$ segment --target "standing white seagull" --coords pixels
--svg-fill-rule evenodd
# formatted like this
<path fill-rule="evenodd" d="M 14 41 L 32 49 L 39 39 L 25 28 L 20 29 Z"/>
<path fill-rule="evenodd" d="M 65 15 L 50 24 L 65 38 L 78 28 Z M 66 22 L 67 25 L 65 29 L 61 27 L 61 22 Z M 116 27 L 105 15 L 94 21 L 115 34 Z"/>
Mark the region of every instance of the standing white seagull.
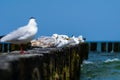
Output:
<path fill-rule="evenodd" d="M 16 30 L 15 30 L 12 32 L 3 37 L 2 37 L 0 41 L 3 42 L 9 42 L 15 44 L 21 44 L 21 52 L 19 53 L 24 53 L 23 49 L 22 48 L 22 44 L 24 44 L 30 42 L 34 37 L 38 30 L 37 24 L 34 17 L 31 17 L 27 25 L 19 28 Z"/>

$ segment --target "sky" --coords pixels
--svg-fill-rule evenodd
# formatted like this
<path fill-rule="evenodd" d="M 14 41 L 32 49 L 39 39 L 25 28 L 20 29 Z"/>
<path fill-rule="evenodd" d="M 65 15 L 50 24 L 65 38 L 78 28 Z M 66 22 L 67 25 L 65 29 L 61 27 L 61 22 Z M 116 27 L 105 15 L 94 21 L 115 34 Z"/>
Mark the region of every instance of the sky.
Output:
<path fill-rule="evenodd" d="M 70 36 L 74 35 L 75 36 L 83 35 L 83 37 L 85 37 L 87 41 L 120 41 L 120 0 L 17 0 L 0 0 L 0 35 L 4 35 L 22 26 L 27 25 L 28 22 L 30 17 L 35 17 L 38 25 L 38 31 L 35 38 L 37 38 L 41 36 L 50 36 L 55 33 L 60 34 L 64 34 Z"/>

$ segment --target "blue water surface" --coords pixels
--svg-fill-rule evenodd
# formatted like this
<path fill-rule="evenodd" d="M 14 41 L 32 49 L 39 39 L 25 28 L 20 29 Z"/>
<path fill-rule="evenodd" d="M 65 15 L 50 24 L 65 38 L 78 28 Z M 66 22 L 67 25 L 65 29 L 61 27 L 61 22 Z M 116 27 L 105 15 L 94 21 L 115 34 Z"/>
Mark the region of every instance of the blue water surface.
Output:
<path fill-rule="evenodd" d="M 83 64 L 81 66 L 81 79 L 79 80 L 120 80 L 120 53 L 113 53 L 115 52 L 110 53 L 90 52 L 89 55 L 89 59 L 83 62 Z"/>

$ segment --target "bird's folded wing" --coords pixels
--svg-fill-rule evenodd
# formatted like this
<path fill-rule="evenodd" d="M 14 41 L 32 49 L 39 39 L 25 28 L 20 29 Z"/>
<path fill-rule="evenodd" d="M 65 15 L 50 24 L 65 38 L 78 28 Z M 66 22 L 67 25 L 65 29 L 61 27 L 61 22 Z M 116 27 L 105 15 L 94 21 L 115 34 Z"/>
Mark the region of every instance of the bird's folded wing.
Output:
<path fill-rule="evenodd" d="M 22 28 L 20 28 L 8 34 L 1 39 L 1 41 L 5 42 L 8 41 L 14 41 L 15 39 L 15 41 L 19 39 L 21 37 L 26 33 L 26 31 L 23 26 Z"/>
<path fill-rule="evenodd" d="M 31 33 L 27 31 L 23 34 L 25 35 L 22 35 L 22 36 L 17 39 L 19 40 L 24 40 L 30 37 L 32 37 Z"/>

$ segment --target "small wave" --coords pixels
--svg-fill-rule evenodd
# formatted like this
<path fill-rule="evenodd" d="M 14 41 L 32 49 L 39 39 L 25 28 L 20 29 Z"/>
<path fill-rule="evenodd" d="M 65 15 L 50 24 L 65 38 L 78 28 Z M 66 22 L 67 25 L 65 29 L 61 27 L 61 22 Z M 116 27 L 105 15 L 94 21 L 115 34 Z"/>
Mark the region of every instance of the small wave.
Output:
<path fill-rule="evenodd" d="M 103 62 L 107 63 L 111 62 L 120 61 L 118 58 L 113 58 L 115 59 L 108 59 L 105 61 Z"/>
<path fill-rule="evenodd" d="M 84 59 L 83 64 L 94 64 L 92 63 L 94 62 L 85 60 Z"/>

